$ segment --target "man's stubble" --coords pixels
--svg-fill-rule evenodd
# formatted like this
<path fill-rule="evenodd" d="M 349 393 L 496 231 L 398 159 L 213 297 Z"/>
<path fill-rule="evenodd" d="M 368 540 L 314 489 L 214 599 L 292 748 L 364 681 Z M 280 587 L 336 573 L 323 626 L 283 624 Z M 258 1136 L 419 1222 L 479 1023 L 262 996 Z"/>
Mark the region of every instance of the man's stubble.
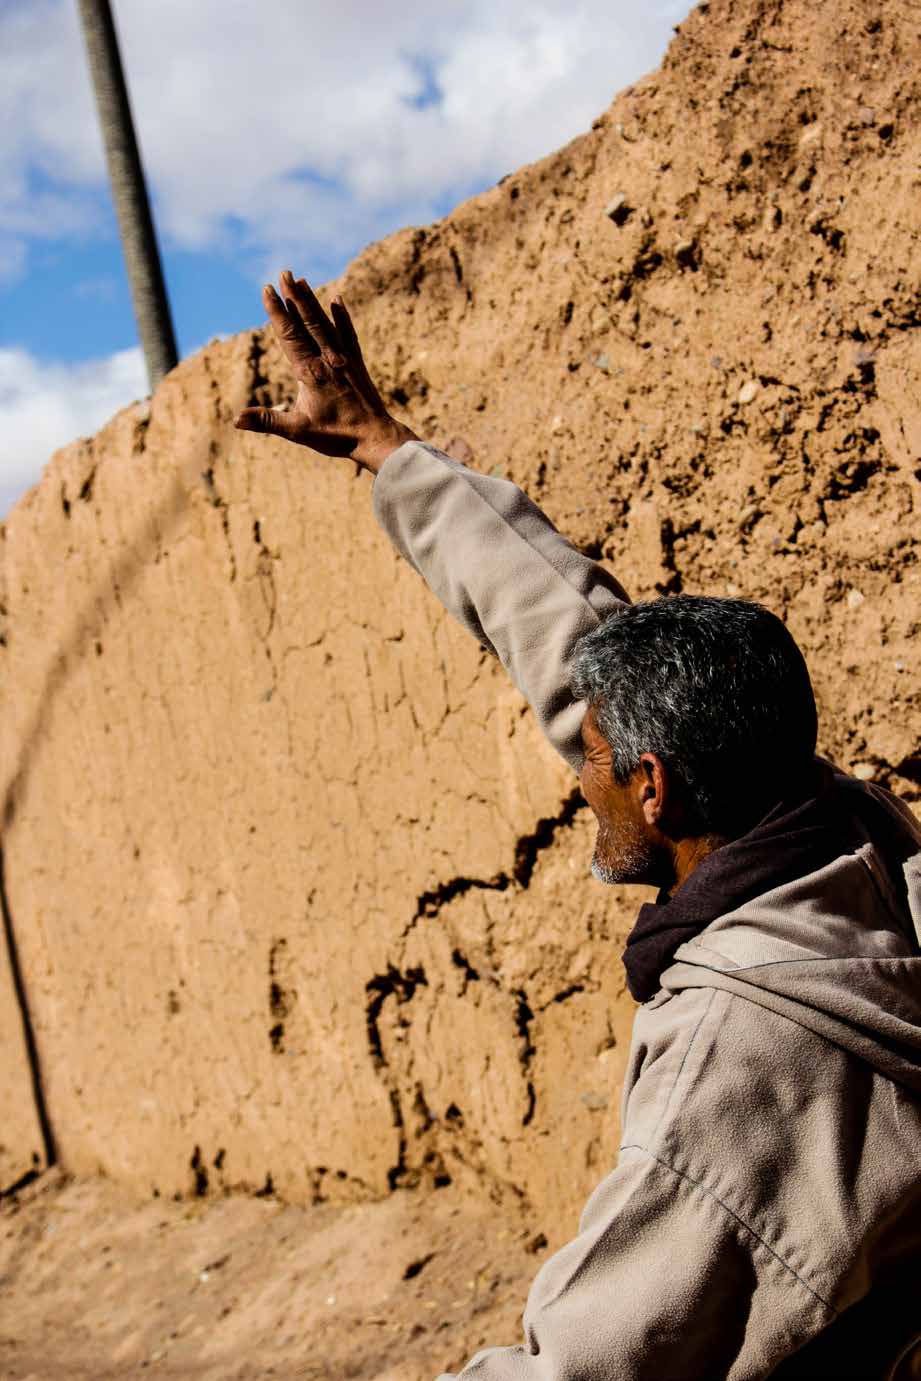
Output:
<path fill-rule="evenodd" d="M 649 883 L 655 880 L 661 864 L 654 847 L 634 822 L 629 820 L 619 820 L 614 826 L 609 822 L 600 823 L 591 865 L 592 875 L 605 885 Z"/>

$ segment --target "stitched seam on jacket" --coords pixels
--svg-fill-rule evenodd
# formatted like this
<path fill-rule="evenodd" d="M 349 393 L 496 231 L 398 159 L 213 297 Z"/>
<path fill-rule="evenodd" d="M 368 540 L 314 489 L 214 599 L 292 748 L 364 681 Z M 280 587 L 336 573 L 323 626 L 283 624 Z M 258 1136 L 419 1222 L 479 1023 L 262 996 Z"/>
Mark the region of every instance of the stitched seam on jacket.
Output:
<path fill-rule="evenodd" d="M 884 868 L 885 886 L 869 863 L 866 856 L 866 846 L 862 846 L 854 855 L 862 865 L 869 877 L 872 888 L 890 918 L 895 921 L 901 933 L 906 934 L 906 918 L 898 908 L 895 894 Z M 876 849 L 871 840 L 871 848 Z M 911 925 L 910 916 L 907 923 Z"/>
<path fill-rule="evenodd" d="M 654 1141 L 658 1138 L 660 1130 L 668 1112 L 676 1089 L 691 1051 L 701 1027 L 710 1010 L 718 989 L 710 989 L 710 996 L 706 1006 L 699 1019 L 690 1038 L 674 1080 L 652 1134 L 652 1138 Z M 620 1149 L 627 1149 L 622 1145 Z"/>
<path fill-rule="evenodd" d="M 464 466 L 425 443 L 418 443 L 446 469 L 459 476 L 471 492 L 492 513 L 560 579 L 570 587 L 594 617 L 596 626 L 603 621 L 603 616 L 597 611 L 584 594 L 550 559 L 477 489 Z M 621 594 L 613 596 L 623 603 L 630 604 L 629 599 L 617 580 L 609 575 L 599 563 L 591 562 L 609 579 L 621 589 Z M 549 527 L 562 542 L 566 543 L 575 556 L 588 561 L 550 522 L 542 513 Z"/>
<path fill-rule="evenodd" d="M 707 945 L 702 944 L 699 940 L 690 940 L 685 942 L 686 946 L 707 955 L 712 955 L 719 959 L 729 966 L 730 970 L 738 967 L 737 962 L 717 949 Z M 683 960 L 676 957 L 675 963 L 687 962 L 689 963 L 693 960 Z"/>
<path fill-rule="evenodd" d="M 730 971 L 716 970 L 714 966 L 701 964 L 695 966 L 719 973 L 725 973 L 727 977 L 737 977 L 749 972 L 765 968 L 796 964 L 806 965 L 847 963 L 856 961 L 868 963 L 917 963 L 918 955 L 867 955 L 851 954 L 844 956 L 820 956 L 795 958 L 740 965 Z"/>
<path fill-rule="evenodd" d="M 765 1248 L 772 1257 L 820 1303 L 836 1318 L 837 1312 L 834 1307 L 809 1284 L 760 1234 L 703 1182 L 683 1172 L 639 1143 L 632 1143 L 619 1148 L 623 1150 L 637 1149 L 641 1151 L 658 1164 L 668 1170 L 678 1178 L 699 1189 L 710 1198 L 731 1218 Z"/>
<path fill-rule="evenodd" d="M 765 994 L 776 997 L 790 1008 L 799 1008 L 806 1013 L 815 1009 L 770 988 L 764 988 L 756 983 L 747 983 L 748 991 L 739 993 L 733 988 L 714 983 L 714 988 L 742 1001 L 757 1006 L 794 1025 L 848 1058 L 871 1064 L 864 1053 L 843 1043 L 837 1033 L 842 1029 L 869 1034 L 876 1049 L 881 1047 L 899 1058 L 902 1066 L 909 1065 L 911 1074 L 917 1070 L 917 1063 L 885 1043 L 889 1040 L 903 1047 L 912 1044 L 896 1035 L 887 1038 L 875 1027 L 855 1024 L 844 1017 L 825 1014 L 834 1029 L 829 1031 L 807 1021 L 795 1012 L 778 1007 L 763 998 Z M 906 1088 L 913 1097 L 917 1098 L 917 1084 L 903 1071 L 877 1065 L 876 1069 L 880 1076 Z M 742 981 L 733 973 L 709 969 L 705 970 L 734 983 Z M 706 984 L 700 983 L 680 988 L 674 991 L 703 990 Z M 906 1020 L 895 1011 L 889 1011 L 888 1014 L 904 1024 Z M 908 1023 L 914 1031 L 917 1025 L 913 1015 Z M 799 961 L 773 961 L 779 964 L 800 962 Z M 917 962 L 917 960 L 903 960 L 902 962 Z"/>

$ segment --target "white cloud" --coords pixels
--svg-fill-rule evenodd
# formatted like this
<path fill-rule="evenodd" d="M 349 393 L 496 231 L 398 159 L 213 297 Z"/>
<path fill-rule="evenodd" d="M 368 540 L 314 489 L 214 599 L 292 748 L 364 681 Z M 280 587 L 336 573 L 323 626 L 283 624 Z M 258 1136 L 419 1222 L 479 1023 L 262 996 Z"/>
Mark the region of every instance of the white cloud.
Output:
<path fill-rule="evenodd" d="M 52 451 L 79 436 L 94 434 L 117 410 L 147 393 L 146 373 L 141 348 L 125 349 L 105 358 L 73 364 L 38 360 L 24 349 L 0 349 L 0 518 L 36 479 Z"/>
<path fill-rule="evenodd" d="M 40 238 L 66 235 L 92 227 L 95 215 L 90 187 L 101 182 L 105 172 L 100 139 L 94 124 L 95 114 L 77 29 L 76 7 L 57 0 L 9 0 L 0 6 L 0 125 L 4 132 L 0 147 L 0 234 Z"/>
<path fill-rule="evenodd" d="M 686 0 L 441 0 L 400 0 L 399 4 L 368 0 L 267 0 L 247 5 L 215 0 L 116 0 L 116 13 L 141 144 L 161 231 L 179 247 L 237 254 L 266 276 L 284 262 L 341 264 L 362 246 L 397 225 L 430 221 L 441 206 L 554 149 L 589 125 L 619 89 L 659 62 L 674 24 L 688 12 Z M 38 241 L 87 237 L 100 225 L 107 196 L 104 158 L 77 15 L 73 0 L 0 0 L 0 286 L 28 273 L 30 252 Z M 0 349 L 0 514 L 36 476 L 53 448 L 93 431 L 117 408 L 147 390 L 137 349 L 78 365 L 42 362 L 22 349 Z"/>
<path fill-rule="evenodd" d="M 619 88 L 659 62 L 673 23 L 691 7 L 685 0 L 519 0 L 442 0 L 404 0 L 398 5 L 372 0 L 264 0 L 258 5 L 228 4 L 223 0 L 120 0 L 116 12 L 145 160 L 156 194 L 161 228 L 178 244 L 196 249 L 234 242 L 261 257 L 276 246 L 309 245 L 315 253 L 348 255 L 387 225 L 430 217 L 443 199 L 462 195 L 553 149 L 591 123 Z M 104 181 L 104 164 L 76 14 L 71 0 L 6 0 L 0 13 L 0 115 L 5 133 L 0 159 L 0 232 L 30 237 L 91 231 Z M 430 75 L 440 99 L 417 102 Z"/>

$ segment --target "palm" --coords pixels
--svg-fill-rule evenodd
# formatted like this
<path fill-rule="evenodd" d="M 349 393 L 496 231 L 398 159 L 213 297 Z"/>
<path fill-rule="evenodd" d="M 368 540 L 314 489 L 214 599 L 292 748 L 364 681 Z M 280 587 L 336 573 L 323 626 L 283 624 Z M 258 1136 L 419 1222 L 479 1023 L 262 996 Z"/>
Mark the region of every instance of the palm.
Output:
<path fill-rule="evenodd" d="M 293 406 L 284 410 L 289 428 L 288 439 L 307 445 L 329 455 L 348 454 L 350 437 L 368 416 L 368 408 L 348 379 L 344 370 L 333 369 L 317 356 L 317 361 L 308 367 L 314 371 L 309 378 L 299 380 L 297 395 Z"/>
<path fill-rule="evenodd" d="M 332 456 L 358 455 L 361 445 L 380 437 L 382 442 L 408 431 L 390 417 L 365 365 L 355 329 L 344 303 L 338 298 L 332 304 L 330 319 L 305 281 L 285 272 L 279 278 L 284 300 L 270 286 L 264 290 L 263 301 L 274 332 L 298 385 L 296 400 L 291 408 L 252 408 L 242 411 L 235 424 L 241 429 L 268 432 Z"/>

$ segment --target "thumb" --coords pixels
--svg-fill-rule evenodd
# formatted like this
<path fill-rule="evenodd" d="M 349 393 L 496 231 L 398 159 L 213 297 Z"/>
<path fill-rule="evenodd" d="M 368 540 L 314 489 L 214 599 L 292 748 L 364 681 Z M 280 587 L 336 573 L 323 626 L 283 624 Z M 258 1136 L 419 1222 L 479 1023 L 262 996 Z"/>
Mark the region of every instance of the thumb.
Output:
<path fill-rule="evenodd" d="M 293 421 L 289 412 L 283 408 L 258 408 L 254 407 L 245 409 L 236 417 L 234 425 L 236 429 L 275 435 L 293 441 Z"/>

